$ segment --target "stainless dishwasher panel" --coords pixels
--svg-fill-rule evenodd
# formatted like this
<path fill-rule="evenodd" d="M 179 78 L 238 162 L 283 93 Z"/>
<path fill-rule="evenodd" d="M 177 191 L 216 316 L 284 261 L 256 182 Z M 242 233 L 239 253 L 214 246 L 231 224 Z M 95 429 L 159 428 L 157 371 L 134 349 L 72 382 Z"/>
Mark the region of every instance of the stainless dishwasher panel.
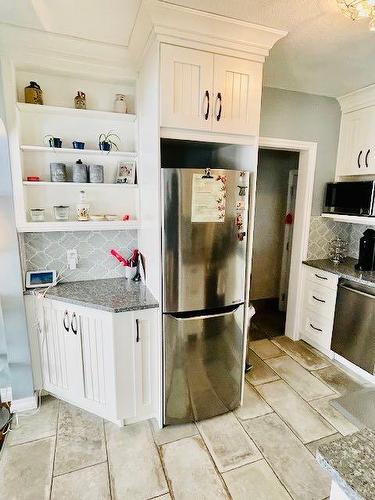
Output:
<path fill-rule="evenodd" d="M 244 305 L 226 307 L 224 312 L 193 316 L 186 314 L 163 314 L 165 370 L 164 379 L 165 403 L 165 424 L 175 424 L 206 419 L 232 410 L 240 405 L 241 391 L 241 386 L 243 375 L 243 354 L 244 344 L 243 325 Z"/>
<path fill-rule="evenodd" d="M 375 355 L 375 288 L 348 281 L 343 281 L 339 283 L 331 345 L 331 350 L 343 357 L 357 366 L 374 375 Z"/>

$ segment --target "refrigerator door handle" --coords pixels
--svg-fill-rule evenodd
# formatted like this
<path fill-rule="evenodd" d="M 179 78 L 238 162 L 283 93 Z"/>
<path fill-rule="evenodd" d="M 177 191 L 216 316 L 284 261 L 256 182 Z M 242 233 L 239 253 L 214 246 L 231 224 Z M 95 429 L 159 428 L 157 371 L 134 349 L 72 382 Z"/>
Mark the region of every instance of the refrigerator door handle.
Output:
<path fill-rule="evenodd" d="M 180 321 L 201 320 L 228 316 L 234 314 L 242 304 L 240 304 L 236 307 L 228 311 L 221 313 L 208 314 L 196 316 L 180 317 L 176 316 L 173 314 L 168 314 L 168 315 L 173 317 L 175 320 Z"/>

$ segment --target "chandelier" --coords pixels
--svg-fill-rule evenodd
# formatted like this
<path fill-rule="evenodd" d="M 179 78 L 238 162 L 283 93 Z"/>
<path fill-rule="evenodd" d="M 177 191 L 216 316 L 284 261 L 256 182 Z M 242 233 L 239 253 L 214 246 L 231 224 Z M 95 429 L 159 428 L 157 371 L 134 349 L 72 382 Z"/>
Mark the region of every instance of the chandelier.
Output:
<path fill-rule="evenodd" d="M 363 18 L 369 18 L 370 22 L 369 24 L 369 28 L 371 31 L 375 31 L 375 0 L 337 0 L 337 3 L 340 9 L 346 17 L 348 17 L 354 21 Z"/>

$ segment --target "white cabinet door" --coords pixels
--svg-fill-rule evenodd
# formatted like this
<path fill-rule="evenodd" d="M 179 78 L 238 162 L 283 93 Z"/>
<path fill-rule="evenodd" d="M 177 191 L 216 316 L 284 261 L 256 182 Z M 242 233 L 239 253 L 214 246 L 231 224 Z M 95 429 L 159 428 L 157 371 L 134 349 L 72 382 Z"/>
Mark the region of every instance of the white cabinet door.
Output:
<path fill-rule="evenodd" d="M 207 52 L 164 44 L 161 47 L 161 77 L 160 81 L 161 115 L 161 127 L 168 127 L 201 130 L 211 130 L 212 93 L 213 79 L 213 54 Z"/>
<path fill-rule="evenodd" d="M 359 110 L 344 114 L 342 117 L 337 163 L 336 176 L 352 176 L 369 174 L 369 163 L 372 146 L 368 141 L 369 135 L 369 108 Z"/>
<path fill-rule="evenodd" d="M 80 307 L 75 307 L 73 315 L 72 326 L 79 336 L 81 357 L 80 363 L 83 380 L 81 398 L 86 409 L 107 416 L 115 417 L 116 411 L 115 377 L 113 351 L 113 340 L 111 314 L 99 311 L 95 309 Z"/>
<path fill-rule="evenodd" d="M 214 55 L 214 102 L 212 124 L 212 130 L 218 132 L 236 134 L 252 135 L 257 136 L 259 133 L 259 127 L 262 81 L 262 64 L 242 59 L 218 55 Z"/>

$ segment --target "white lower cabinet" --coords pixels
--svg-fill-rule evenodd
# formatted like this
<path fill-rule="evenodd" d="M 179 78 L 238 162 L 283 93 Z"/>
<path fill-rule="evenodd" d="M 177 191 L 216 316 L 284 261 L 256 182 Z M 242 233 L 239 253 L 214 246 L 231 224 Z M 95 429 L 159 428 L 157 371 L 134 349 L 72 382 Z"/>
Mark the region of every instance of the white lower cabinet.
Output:
<path fill-rule="evenodd" d="M 33 307 L 33 315 L 37 321 L 36 328 L 30 328 L 30 343 L 34 345 L 39 342 L 39 358 L 33 355 L 33 363 L 41 362 L 42 388 L 57 397 L 119 424 L 137 421 L 155 416 L 157 409 L 158 388 L 157 345 L 157 309 L 114 313 L 64 303 L 59 301 L 35 297 L 27 308 L 29 317 Z M 33 339 L 34 334 L 39 338 Z"/>
<path fill-rule="evenodd" d="M 300 330 L 301 338 L 326 354 L 330 356 L 330 349 L 334 318 L 337 290 L 338 276 L 334 274 L 319 270 L 308 266 L 304 266 L 303 281 L 304 298 L 303 303 L 303 309 L 301 315 L 301 319 Z"/>

